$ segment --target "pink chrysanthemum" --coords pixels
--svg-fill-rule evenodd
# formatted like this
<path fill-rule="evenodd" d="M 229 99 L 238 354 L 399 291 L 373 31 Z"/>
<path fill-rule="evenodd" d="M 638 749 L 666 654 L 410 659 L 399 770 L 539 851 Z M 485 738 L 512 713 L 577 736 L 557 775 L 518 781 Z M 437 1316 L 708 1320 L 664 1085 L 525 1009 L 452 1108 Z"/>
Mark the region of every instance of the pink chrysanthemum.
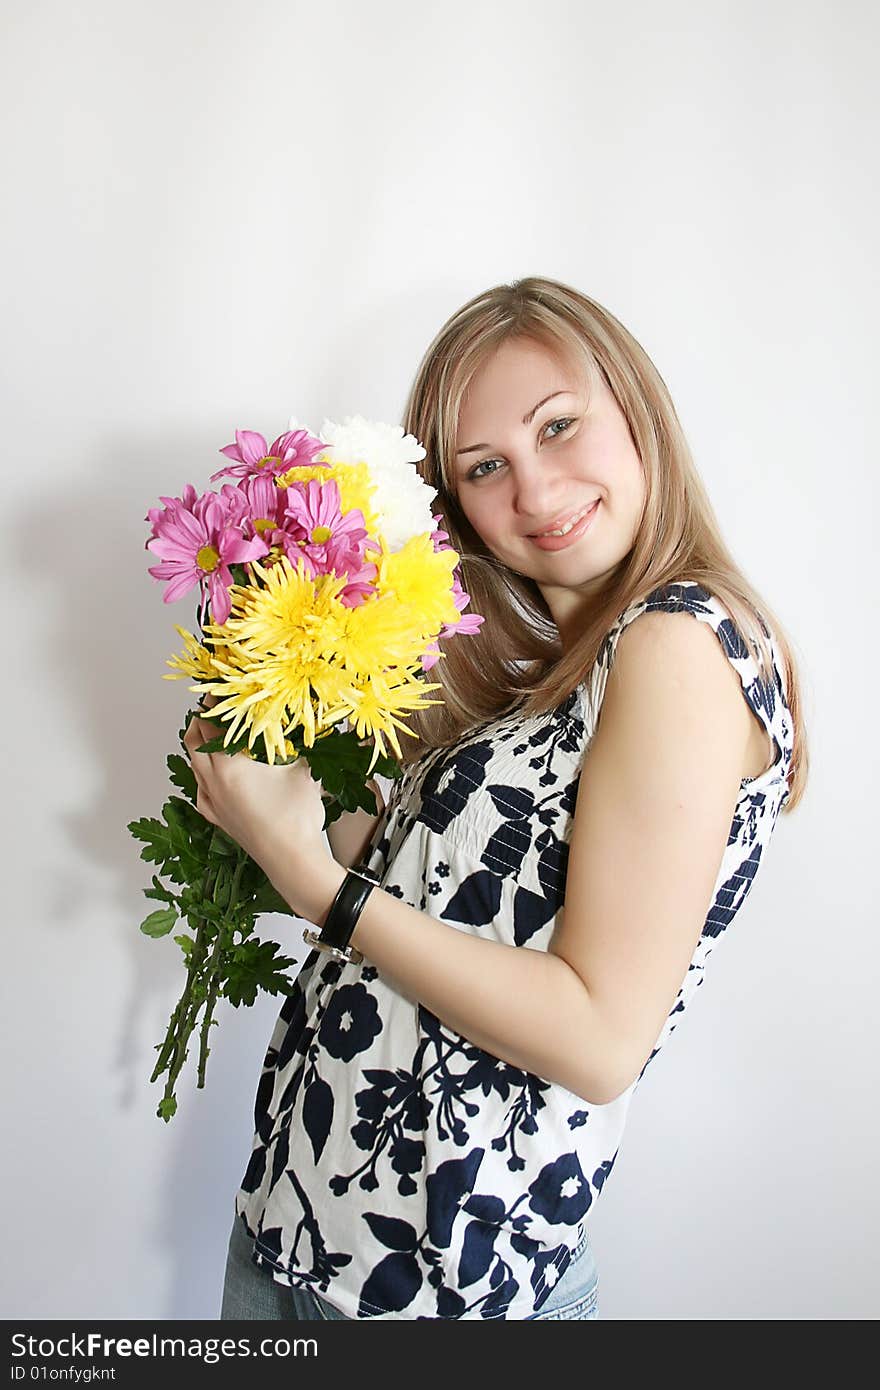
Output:
<path fill-rule="evenodd" d="M 440 528 L 444 522 L 443 514 L 437 514 L 432 516 L 432 520 L 437 524 L 437 528 L 432 533 L 432 538 L 435 552 L 445 549 L 453 548 L 442 543 L 449 540 L 449 534 Z"/>
<path fill-rule="evenodd" d="M 198 500 L 198 495 L 193 485 L 185 484 L 182 498 L 160 496 L 160 501 L 164 506 L 149 509 L 145 519 L 151 523 L 151 537 L 158 536 L 158 525 L 165 520 L 169 511 L 182 506 L 192 511 Z M 146 549 L 149 545 L 149 539 L 145 544 Z"/>
<path fill-rule="evenodd" d="M 423 670 L 428 671 L 436 664 L 442 654 L 439 647 L 439 642 L 455 635 L 468 635 L 476 632 L 484 620 L 483 616 L 475 614 L 466 614 L 455 623 L 445 625 L 438 637 L 430 645 L 423 656 L 421 662 Z M 444 543 L 449 540 L 449 534 L 442 529 L 444 518 L 441 514 L 436 514 L 431 516 L 436 528 L 432 533 L 432 540 L 435 552 L 455 548 Z M 470 600 L 470 596 L 464 591 L 461 585 L 457 568 L 453 575 L 452 597 L 459 612 L 465 608 Z"/>
<path fill-rule="evenodd" d="M 209 599 L 212 621 L 224 623 L 231 612 L 230 588 L 233 580 L 229 565 L 264 557 L 268 551 L 267 543 L 259 536 L 247 537 L 242 534 L 242 525 L 247 519 L 247 498 L 237 489 L 226 484 L 219 495 L 209 492 L 198 498 L 192 485 L 187 484 L 182 498 L 161 498 L 165 509 L 151 508 L 146 519 L 151 522 L 153 535 L 145 547 L 160 557 L 160 563 L 147 571 L 157 580 L 168 582 L 163 601 L 169 603 L 181 598 L 197 584 L 201 584 L 203 594 Z"/>
<path fill-rule="evenodd" d="M 299 553 L 313 564 L 312 573 L 327 573 L 333 567 L 340 576 L 353 562 L 359 569 L 366 535 L 362 511 L 354 508 L 342 513 L 338 484 L 333 480 L 323 483 L 313 479 L 303 483 L 293 483 L 288 490 L 286 514 L 290 531 Z"/>
<path fill-rule="evenodd" d="M 438 662 L 441 653 L 437 642 L 456 635 L 467 635 L 475 633 L 484 621 L 484 616 L 472 613 L 463 615 L 457 622 L 445 625 L 438 637 L 429 647 L 422 658 L 422 666 L 425 671 L 429 670 Z M 460 613 L 470 601 L 470 596 L 462 589 L 457 570 L 453 575 L 452 598 Z M 448 547 L 434 545 L 436 549 L 444 549 Z"/>
<path fill-rule="evenodd" d="M 235 462 L 234 466 L 228 466 L 211 476 L 211 481 L 224 476 L 246 477 L 263 473 L 271 477 L 288 471 L 292 466 L 311 466 L 315 455 L 328 447 L 304 428 L 285 432 L 268 446 L 263 434 L 247 430 L 235 430 L 235 443 L 224 447 L 219 451 Z"/>
<path fill-rule="evenodd" d="M 342 513 L 338 486 L 334 479 L 324 483 L 314 479 L 302 484 L 293 483 L 288 490 L 286 516 L 288 530 L 287 553 L 293 564 L 301 556 L 310 577 L 333 572 L 339 577 L 346 576 L 349 580 L 338 596 L 345 606 L 358 607 L 373 590 L 378 567 L 364 561 L 364 551 L 368 538 L 362 511 L 356 507 Z"/>
<path fill-rule="evenodd" d="M 375 582 L 378 572 L 377 566 L 373 563 L 362 563 L 359 569 L 355 570 L 351 569 L 347 571 L 348 577 L 346 585 L 339 593 L 339 598 L 342 604 L 348 607 L 359 607 L 375 590 Z"/>
<path fill-rule="evenodd" d="M 263 474 L 251 475 L 241 480 L 235 489 L 245 500 L 246 521 L 245 532 L 249 535 L 259 535 L 265 540 L 268 546 L 281 545 L 286 549 L 288 526 L 286 517 L 287 497 L 286 489 L 278 487 L 271 475 Z"/>

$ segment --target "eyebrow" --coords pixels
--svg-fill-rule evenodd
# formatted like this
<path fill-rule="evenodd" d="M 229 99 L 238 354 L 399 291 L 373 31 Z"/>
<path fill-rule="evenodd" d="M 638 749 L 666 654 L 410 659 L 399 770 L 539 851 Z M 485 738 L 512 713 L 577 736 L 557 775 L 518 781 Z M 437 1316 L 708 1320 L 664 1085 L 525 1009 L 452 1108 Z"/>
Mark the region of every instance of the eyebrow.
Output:
<path fill-rule="evenodd" d="M 546 402 L 562 394 L 575 394 L 567 388 L 549 394 L 540 401 L 523 417 L 522 422 L 524 426 L 530 424 L 536 413 Z M 457 456 L 477 451 L 481 449 L 492 447 L 487 443 L 479 443 L 474 445 L 457 450 Z"/>

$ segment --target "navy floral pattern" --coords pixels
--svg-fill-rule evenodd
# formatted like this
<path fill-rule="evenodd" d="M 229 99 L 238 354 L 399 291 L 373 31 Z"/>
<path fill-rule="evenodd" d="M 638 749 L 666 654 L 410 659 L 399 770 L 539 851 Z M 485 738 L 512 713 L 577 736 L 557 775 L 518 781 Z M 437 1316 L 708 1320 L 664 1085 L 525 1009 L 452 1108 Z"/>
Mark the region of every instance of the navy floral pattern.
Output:
<path fill-rule="evenodd" d="M 609 1104 L 592 1105 L 567 1090 L 490 1055 L 449 1028 L 367 962 L 341 964 L 311 951 L 282 1008 L 265 1057 L 256 1097 L 252 1151 L 235 1206 L 254 1242 L 254 1260 L 282 1284 L 311 1287 L 351 1318 L 526 1318 L 539 1311 L 566 1268 L 617 1156 L 632 1094 L 702 982 L 707 958 L 749 893 L 787 791 L 793 733 L 776 646 L 774 680 L 763 682 L 725 606 L 694 582 L 668 585 L 625 611 L 609 633 L 590 676 L 554 711 L 526 718 L 516 713 L 484 723 L 450 749 L 432 750 L 395 783 L 366 860 L 388 892 L 460 930 L 512 945 L 547 950 L 564 897 L 570 833 L 584 754 L 593 734 L 620 633 L 645 611 L 684 611 L 712 627 L 741 680 L 744 697 L 771 736 L 775 758 L 761 776 L 743 781 L 706 923 L 673 1006 L 637 1081 Z"/>

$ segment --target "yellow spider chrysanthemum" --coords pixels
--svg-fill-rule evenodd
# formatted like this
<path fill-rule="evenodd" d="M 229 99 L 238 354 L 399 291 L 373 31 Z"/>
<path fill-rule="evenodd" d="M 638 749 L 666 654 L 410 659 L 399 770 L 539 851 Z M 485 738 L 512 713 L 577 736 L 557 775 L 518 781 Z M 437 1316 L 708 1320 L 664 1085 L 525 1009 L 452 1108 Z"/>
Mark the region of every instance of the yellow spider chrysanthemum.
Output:
<path fill-rule="evenodd" d="M 286 557 L 268 569 L 254 561 L 253 568 L 259 583 L 253 587 L 234 587 L 231 591 L 231 613 L 225 624 L 206 624 L 205 636 L 223 643 L 223 659 L 216 658 L 204 688 L 220 698 L 212 710 L 216 719 L 228 718 L 226 745 L 246 730 L 250 748 L 262 734 L 269 762 L 284 756 L 285 737 L 294 728 L 302 728 L 305 745 L 312 746 L 317 736 L 351 711 L 351 672 L 346 668 L 347 628 L 351 612 L 338 598 L 346 581 L 332 576 L 308 577 L 302 560 L 295 570 Z M 387 653 L 377 640 L 367 669 L 377 671 L 388 663 Z"/>
<path fill-rule="evenodd" d="M 370 598 L 359 606 L 348 609 L 345 639 L 340 645 L 339 658 L 355 679 L 358 674 L 370 674 L 389 667 L 409 667 L 418 662 L 434 632 L 424 634 L 414 629 L 412 613 L 391 594 Z"/>
<path fill-rule="evenodd" d="M 414 670 L 386 676 L 378 674 L 364 682 L 353 694 L 352 725 L 360 738 L 374 738 L 375 745 L 368 772 L 372 772 L 378 757 L 386 752 L 383 734 L 387 737 L 398 757 L 402 755 L 395 727 L 409 734 L 413 733 L 397 715 L 407 709 L 415 709 L 439 702 L 426 697 L 426 691 L 440 689 L 439 685 L 418 679 Z"/>
<path fill-rule="evenodd" d="M 424 624 L 424 632 L 431 637 L 437 635 L 444 625 L 457 622 L 460 615 L 452 596 L 452 576 L 460 556 L 452 549 L 435 551 L 430 535 L 421 534 L 410 539 L 398 552 L 388 552 L 383 543 L 381 554 L 367 550 L 366 558 L 377 564 L 378 572 L 375 584 L 380 595 L 392 595 L 409 610 L 410 621 L 417 614 Z"/>
<path fill-rule="evenodd" d="M 283 748 L 283 761 L 294 761 L 298 755 L 297 751 L 292 742 L 288 739 L 284 739 Z M 245 748 L 240 750 L 243 755 L 251 759 L 255 758 L 251 748 Z"/>
<path fill-rule="evenodd" d="M 338 597 L 347 580 L 329 575 L 310 578 L 301 558 L 295 567 L 284 556 L 268 568 L 255 561 L 250 563 L 260 583 L 252 587 L 234 586 L 231 590 L 231 610 L 229 618 L 221 625 L 208 624 L 204 632 L 233 649 L 247 650 L 255 656 L 274 653 L 307 661 L 317 658 L 331 659 L 337 651 L 346 631 L 348 610 Z"/>
<path fill-rule="evenodd" d="M 249 727 L 249 746 L 261 733 L 266 741 L 267 753 L 271 761 L 270 745 L 281 753 L 285 736 L 295 728 L 302 728 L 305 745 L 312 746 L 317 737 L 345 714 L 349 684 L 344 671 L 321 659 L 304 662 L 298 658 L 271 657 L 258 659 L 249 675 L 240 679 L 260 682 L 260 700 L 236 700 L 236 678 L 227 680 L 228 707 L 237 709 L 238 725 L 246 721 Z"/>
<path fill-rule="evenodd" d="M 164 679 L 175 680 L 187 676 L 205 680 L 215 680 L 217 675 L 215 660 L 216 653 L 198 641 L 193 634 L 175 623 L 175 628 L 184 641 L 185 652 L 168 659 L 165 664 L 173 668 L 173 673 L 164 675 Z"/>

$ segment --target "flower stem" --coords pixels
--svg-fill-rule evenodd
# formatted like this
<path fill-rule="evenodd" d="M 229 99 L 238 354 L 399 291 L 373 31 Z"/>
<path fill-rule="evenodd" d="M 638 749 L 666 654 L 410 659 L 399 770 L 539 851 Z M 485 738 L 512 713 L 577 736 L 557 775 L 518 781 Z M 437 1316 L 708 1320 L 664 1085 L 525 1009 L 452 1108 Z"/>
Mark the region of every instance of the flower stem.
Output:
<path fill-rule="evenodd" d="M 198 965 L 196 945 L 195 944 L 189 958 L 186 981 L 181 997 L 172 1014 L 167 1032 L 151 1077 L 150 1081 L 155 1082 L 167 1066 L 169 1057 L 174 1050 L 179 1034 L 179 1025 L 185 1017 L 188 1010 L 193 982 L 197 973 Z"/>
<path fill-rule="evenodd" d="M 172 1015 L 167 1034 L 151 1078 L 154 1082 L 166 1069 L 168 1073 L 163 1099 L 157 1113 L 168 1121 L 176 1108 L 174 1093 L 176 1081 L 187 1055 L 187 1043 L 194 1029 L 198 1013 L 205 996 L 198 987 L 200 972 L 207 956 L 209 923 L 203 917 L 198 924 L 192 949 L 189 956 L 186 981 L 182 995 Z M 207 866 L 202 881 L 202 899 L 207 898 L 215 885 L 216 877 L 213 869 Z"/>
<path fill-rule="evenodd" d="M 201 1029 L 197 1088 L 204 1088 L 206 1064 L 210 1049 L 208 1045 L 209 1032 L 223 974 L 222 970 L 218 968 L 223 954 L 231 944 L 231 935 L 235 925 L 235 910 L 238 904 L 238 888 L 248 857 L 245 851 L 239 850 L 236 865 L 224 910 L 229 920 L 218 931 L 212 954 L 205 973 L 208 988 L 204 1014 Z"/>

